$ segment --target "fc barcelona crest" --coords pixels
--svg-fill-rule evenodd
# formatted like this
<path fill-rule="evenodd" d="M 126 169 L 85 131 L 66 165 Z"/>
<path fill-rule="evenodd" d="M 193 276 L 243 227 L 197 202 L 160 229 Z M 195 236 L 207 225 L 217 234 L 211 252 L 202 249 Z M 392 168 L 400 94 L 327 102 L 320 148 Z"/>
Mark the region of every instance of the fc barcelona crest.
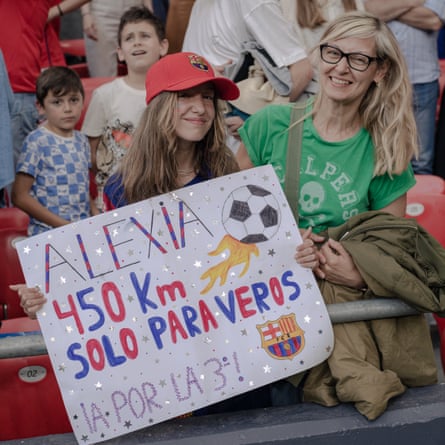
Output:
<path fill-rule="evenodd" d="M 206 62 L 201 56 L 195 55 L 190 55 L 189 58 L 191 65 L 198 69 L 202 70 L 203 71 L 207 71 L 210 69 L 209 68 Z"/>
<path fill-rule="evenodd" d="M 299 326 L 296 321 L 295 314 L 288 314 L 290 315 L 285 315 L 274 321 L 268 321 L 263 324 L 257 325 L 256 326 L 261 336 L 262 344 L 263 349 L 273 358 L 278 359 L 287 359 L 291 360 L 304 349 L 305 343 L 304 332 Z"/>

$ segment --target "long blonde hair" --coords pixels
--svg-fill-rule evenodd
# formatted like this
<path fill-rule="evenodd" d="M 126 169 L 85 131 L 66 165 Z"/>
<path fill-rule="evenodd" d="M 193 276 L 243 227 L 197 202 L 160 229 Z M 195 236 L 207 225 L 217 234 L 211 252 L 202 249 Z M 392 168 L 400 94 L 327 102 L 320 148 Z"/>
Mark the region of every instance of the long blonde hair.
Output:
<path fill-rule="evenodd" d="M 296 0 L 297 5 L 296 12 L 296 16 L 297 22 L 301 28 L 305 28 L 314 29 L 324 24 L 326 20 L 323 16 L 318 0 Z M 343 5 L 345 12 L 353 11 L 357 9 L 356 0 L 342 0 Z"/>
<path fill-rule="evenodd" d="M 177 139 L 175 126 L 178 92 L 163 92 L 153 99 L 144 111 L 127 153 L 123 159 L 118 172 L 122 177 L 125 198 L 128 203 L 132 203 L 180 188 L 178 181 L 178 167 L 176 159 L 177 147 Z M 199 175 L 205 178 L 217 177 L 240 170 L 233 154 L 227 147 L 225 143 L 226 136 L 224 122 L 219 101 L 215 98 L 215 118 L 211 128 L 202 141 L 196 142 L 195 151 L 195 165 Z"/>
<path fill-rule="evenodd" d="M 332 21 L 328 26 L 320 40 L 320 44 L 331 42 L 345 38 L 371 38 L 375 40 L 377 63 L 386 65 L 386 73 L 383 79 L 377 84 L 373 83 L 368 90 L 359 107 L 359 113 L 361 117 L 363 126 L 370 132 L 375 148 L 375 175 L 390 174 L 400 174 L 407 168 L 411 160 L 418 152 L 418 141 L 412 101 L 412 89 L 405 61 L 397 41 L 388 26 L 381 20 L 368 13 L 356 11 L 348 13 Z M 319 103 L 322 94 L 321 90 L 314 103 Z"/>

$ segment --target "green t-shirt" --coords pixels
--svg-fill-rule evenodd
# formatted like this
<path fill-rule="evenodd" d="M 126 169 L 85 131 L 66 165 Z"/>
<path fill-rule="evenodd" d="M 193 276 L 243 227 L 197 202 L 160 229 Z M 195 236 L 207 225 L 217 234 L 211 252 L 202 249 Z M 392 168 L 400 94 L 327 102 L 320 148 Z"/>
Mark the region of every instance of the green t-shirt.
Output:
<path fill-rule="evenodd" d="M 370 134 L 363 128 L 351 138 L 338 142 L 327 142 L 320 137 L 313 125 L 312 117 L 308 117 L 304 122 L 300 172 L 299 209 L 299 228 L 305 228 L 312 226 L 316 233 L 341 224 L 352 216 L 365 211 L 382 209 L 409 190 L 416 183 L 411 166 L 400 175 L 383 175 L 373 177 L 374 165 L 374 147 Z M 252 163 L 256 166 L 272 164 L 283 186 L 284 181 L 288 140 L 288 132 L 292 105 L 270 105 L 251 116 L 239 131 Z"/>

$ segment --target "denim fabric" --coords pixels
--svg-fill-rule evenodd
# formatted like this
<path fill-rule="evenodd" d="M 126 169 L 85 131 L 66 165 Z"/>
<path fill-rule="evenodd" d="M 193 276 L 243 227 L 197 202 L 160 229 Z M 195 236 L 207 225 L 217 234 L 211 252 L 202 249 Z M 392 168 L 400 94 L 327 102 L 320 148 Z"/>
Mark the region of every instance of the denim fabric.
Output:
<path fill-rule="evenodd" d="M 433 174 L 433 169 L 435 142 L 435 125 L 436 107 L 439 95 L 439 84 L 437 80 L 429 83 L 417 84 L 413 84 L 413 94 L 414 112 L 418 130 L 420 151 L 418 159 L 412 162 L 413 167 L 415 174 Z"/>
<path fill-rule="evenodd" d="M 10 85 L 2 52 L 0 50 L 0 160 L 0 190 L 13 182 L 14 178 L 13 147 L 12 142 L 11 121 L 10 117 L 14 101 L 13 94 Z M 0 197 L 0 208 L 4 205 L 3 192 Z"/>
<path fill-rule="evenodd" d="M 27 135 L 32 131 L 38 127 L 39 115 L 35 104 L 36 102 L 36 96 L 32 93 L 14 93 L 14 107 L 11 116 L 11 120 L 14 154 L 14 165 L 16 165 L 19 156 L 22 149 L 23 143 Z"/>

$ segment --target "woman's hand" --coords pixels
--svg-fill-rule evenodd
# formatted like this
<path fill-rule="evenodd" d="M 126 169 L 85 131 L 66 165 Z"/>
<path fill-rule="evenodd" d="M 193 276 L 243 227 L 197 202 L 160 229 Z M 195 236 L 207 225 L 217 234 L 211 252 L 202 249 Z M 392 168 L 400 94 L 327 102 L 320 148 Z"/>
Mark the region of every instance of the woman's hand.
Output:
<path fill-rule="evenodd" d="M 324 279 L 332 283 L 359 289 L 365 288 L 366 284 L 363 279 L 349 254 L 340 243 L 329 238 L 328 240 L 320 249 L 318 253 L 319 257 L 319 266 L 314 271 L 314 272 L 318 278 Z"/>
<path fill-rule="evenodd" d="M 36 314 L 42 307 L 47 301 L 43 294 L 38 287 L 30 288 L 23 284 L 17 284 L 13 285 L 10 285 L 9 288 L 17 292 L 20 299 L 20 305 L 23 309 L 26 314 L 32 319 L 36 319 L 37 318 Z"/>
<path fill-rule="evenodd" d="M 317 269 L 319 266 L 319 257 L 317 243 L 324 241 L 324 239 L 322 236 L 312 233 L 312 228 L 310 227 L 305 230 L 301 230 L 301 234 L 303 242 L 296 249 L 296 253 L 294 257 L 298 264 L 299 264 L 303 267 L 309 268 L 313 270 Z"/>

